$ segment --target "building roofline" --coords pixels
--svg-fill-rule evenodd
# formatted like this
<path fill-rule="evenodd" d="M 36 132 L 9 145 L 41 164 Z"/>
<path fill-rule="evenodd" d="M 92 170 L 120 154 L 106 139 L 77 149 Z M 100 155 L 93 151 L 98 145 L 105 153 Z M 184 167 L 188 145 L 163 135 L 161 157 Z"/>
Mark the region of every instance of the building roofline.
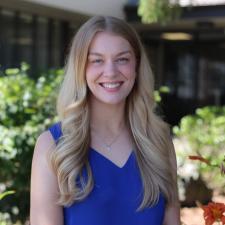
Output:
<path fill-rule="evenodd" d="M 224 29 L 225 27 L 225 18 L 202 18 L 198 19 L 194 18 L 196 19 L 183 20 L 179 20 L 164 24 L 157 23 L 145 24 L 138 22 L 130 22 L 130 26 L 131 25 L 139 32 L 145 32 L 150 30 L 153 31 L 163 31 L 161 32 L 168 31 L 184 31 L 203 30 L 207 30 L 211 31 L 213 29 Z"/>
<path fill-rule="evenodd" d="M 57 19 L 74 22 L 79 23 L 81 23 L 87 20 L 90 16 L 90 15 L 83 14 L 79 12 L 75 12 L 67 10 L 56 8 L 57 7 L 48 6 L 32 2 L 30 2 L 23 0 L 10 0 L 4 1 L 6 0 L 0 0 L 0 8 L 9 9 L 9 10 L 18 11 L 35 15 L 42 16 L 50 18 Z"/>

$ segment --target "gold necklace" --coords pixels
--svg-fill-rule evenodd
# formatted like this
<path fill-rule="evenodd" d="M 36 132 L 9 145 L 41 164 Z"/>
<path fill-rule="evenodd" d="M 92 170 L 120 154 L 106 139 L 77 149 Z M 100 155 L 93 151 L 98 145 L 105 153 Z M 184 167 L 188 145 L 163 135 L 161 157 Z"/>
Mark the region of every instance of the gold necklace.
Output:
<path fill-rule="evenodd" d="M 95 132 L 96 137 L 100 140 L 102 144 L 101 143 L 102 147 L 104 147 L 107 151 L 111 151 L 112 149 L 112 145 L 116 142 L 123 130 L 124 130 L 125 126 L 121 129 L 121 130 L 113 139 L 110 143 L 107 143 L 101 139 L 103 138 L 101 137 L 96 133 L 98 132 Z"/>

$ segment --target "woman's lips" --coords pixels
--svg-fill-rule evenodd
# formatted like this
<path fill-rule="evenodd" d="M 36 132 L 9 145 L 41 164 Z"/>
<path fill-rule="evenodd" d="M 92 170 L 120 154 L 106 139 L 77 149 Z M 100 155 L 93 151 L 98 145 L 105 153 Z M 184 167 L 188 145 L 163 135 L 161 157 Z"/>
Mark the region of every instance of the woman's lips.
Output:
<path fill-rule="evenodd" d="M 100 83 L 101 86 L 107 89 L 115 89 L 121 86 L 123 82 L 103 82 L 105 83 Z"/>

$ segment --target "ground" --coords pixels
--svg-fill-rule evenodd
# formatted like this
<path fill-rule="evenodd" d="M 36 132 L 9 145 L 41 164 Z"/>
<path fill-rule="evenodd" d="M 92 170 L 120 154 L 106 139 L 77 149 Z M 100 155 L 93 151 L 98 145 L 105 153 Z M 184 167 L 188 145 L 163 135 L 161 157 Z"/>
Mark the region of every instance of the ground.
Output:
<path fill-rule="evenodd" d="M 196 207 L 190 208 L 186 208 L 186 207 L 181 209 L 181 220 L 183 224 L 184 225 L 205 225 L 205 223 L 203 217 L 203 210 L 200 208 Z M 225 196 L 222 196 L 215 193 L 213 199 L 214 203 L 215 202 L 225 203 Z"/>

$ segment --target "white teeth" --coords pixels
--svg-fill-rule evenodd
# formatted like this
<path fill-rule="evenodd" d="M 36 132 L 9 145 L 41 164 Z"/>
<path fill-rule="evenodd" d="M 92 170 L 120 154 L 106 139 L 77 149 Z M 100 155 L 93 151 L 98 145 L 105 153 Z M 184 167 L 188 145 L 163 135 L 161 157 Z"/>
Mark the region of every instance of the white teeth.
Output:
<path fill-rule="evenodd" d="M 114 88 L 119 87 L 121 83 L 102 83 L 102 86 L 106 88 Z"/>

